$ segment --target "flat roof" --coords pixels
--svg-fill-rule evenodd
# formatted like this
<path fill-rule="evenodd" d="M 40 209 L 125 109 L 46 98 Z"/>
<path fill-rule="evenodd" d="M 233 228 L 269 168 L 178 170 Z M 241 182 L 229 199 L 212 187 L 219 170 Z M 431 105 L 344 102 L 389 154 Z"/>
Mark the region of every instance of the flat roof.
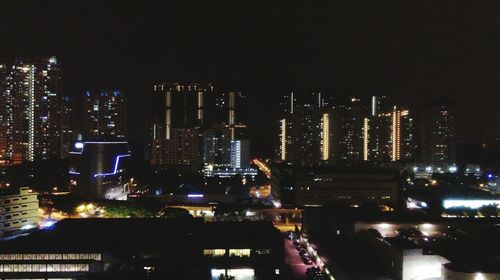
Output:
<path fill-rule="evenodd" d="M 6 241 L 0 241 L 0 252 L 35 252 L 39 251 L 48 252 L 89 252 L 116 251 L 120 252 L 139 251 L 185 251 L 214 246 L 232 246 L 236 248 L 252 248 L 260 246 L 271 246 L 275 244 L 282 244 L 282 235 L 270 222 L 255 222 L 251 221 L 233 222 L 205 222 L 200 218 L 174 218 L 116 219 L 90 218 L 88 219 L 65 219 L 57 223 L 53 227 L 35 232 L 29 235 Z"/>

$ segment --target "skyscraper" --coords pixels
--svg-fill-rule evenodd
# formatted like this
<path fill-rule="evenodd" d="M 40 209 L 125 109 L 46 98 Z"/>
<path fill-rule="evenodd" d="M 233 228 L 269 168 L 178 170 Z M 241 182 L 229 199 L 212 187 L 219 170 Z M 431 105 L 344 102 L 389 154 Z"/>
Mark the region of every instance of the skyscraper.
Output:
<path fill-rule="evenodd" d="M 250 164 L 250 141 L 248 140 L 235 140 L 231 141 L 231 167 L 234 168 L 238 169 L 243 168 L 249 168 Z"/>
<path fill-rule="evenodd" d="M 366 115 L 365 108 L 362 104 L 359 99 L 355 97 L 351 97 L 347 103 L 338 105 L 333 109 L 332 126 L 332 139 L 331 143 L 334 157 L 335 164 L 346 165 L 351 165 L 359 163 L 363 158 L 363 122 Z"/>
<path fill-rule="evenodd" d="M 7 103 L 7 90 L 8 86 L 9 70 L 6 64 L 0 64 L 0 156 L 3 161 L 7 160 L 8 142 L 8 138 L 7 133 L 8 129 L 9 117 Z"/>
<path fill-rule="evenodd" d="M 77 140 L 77 132 L 78 122 L 76 109 L 77 107 L 76 100 L 74 97 L 66 96 L 61 97 L 61 155 L 64 159 L 67 157 L 72 148 L 71 145 Z"/>
<path fill-rule="evenodd" d="M 92 91 L 88 90 L 84 94 L 83 100 L 82 127 L 83 136 L 85 141 L 97 140 L 104 141 L 123 141 L 126 137 L 126 99 L 124 94 L 118 90 L 108 90 Z"/>
<path fill-rule="evenodd" d="M 440 164 L 451 164 L 455 163 L 456 157 L 456 125 L 453 112 L 449 105 L 440 102 L 439 104 L 433 104 L 422 111 L 421 124 L 421 132 L 422 158 L 425 163 Z"/>
<path fill-rule="evenodd" d="M 8 159 L 15 164 L 38 159 L 59 158 L 61 151 L 61 127 L 60 108 L 61 78 L 59 65 L 55 57 L 18 58 L 12 65 L 2 64 L 0 71 L 0 91 L 1 99 L 0 103 L 2 116 L 0 127 L 2 131 L 0 145 L 1 157 Z"/>
<path fill-rule="evenodd" d="M 313 93 L 305 97 L 302 102 L 299 102 L 296 94 L 292 93 L 285 96 L 281 104 L 282 114 L 279 124 L 279 129 L 277 155 L 278 160 L 284 162 L 299 166 L 311 166 L 325 164 L 331 159 L 331 145 L 330 141 L 331 133 L 331 116 L 324 97 L 321 93 Z"/>
<path fill-rule="evenodd" d="M 378 114 L 374 116 L 365 117 L 363 127 L 364 140 L 363 147 L 363 160 L 368 161 L 382 162 L 397 161 L 411 161 L 415 160 L 416 145 L 415 143 L 413 118 L 410 115 L 409 110 L 399 108 L 394 105 L 392 111 Z"/>
<path fill-rule="evenodd" d="M 280 119 L 276 160 L 297 166 L 336 165 L 344 165 L 348 166 L 357 165 L 364 161 L 382 162 L 397 161 L 415 161 L 416 146 L 415 142 L 414 121 L 408 110 L 393 106 L 392 110 L 382 113 L 380 100 L 386 97 L 376 97 L 371 99 L 369 108 L 356 97 L 350 97 L 348 101 L 338 104 L 334 104 L 329 96 L 319 93 L 313 93 L 300 102 L 295 94 L 286 95 L 281 103 L 282 115 Z"/>
<path fill-rule="evenodd" d="M 392 113 L 381 113 L 377 115 L 365 118 L 363 129 L 365 137 L 364 138 L 364 147 L 368 147 L 364 151 L 363 159 L 366 161 L 381 162 L 390 162 L 393 158 L 393 146 L 392 137 L 397 134 L 397 130 L 393 130 L 392 121 Z M 396 146 L 394 146 L 395 150 Z"/>
<path fill-rule="evenodd" d="M 161 104 L 155 113 L 161 116 L 157 118 L 161 121 L 165 131 L 164 135 L 167 140 L 171 138 L 171 129 L 185 127 L 198 127 L 209 126 L 220 118 L 214 107 L 223 106 L 225 101 L 218 101 L 212 84 L 204 85 L 196 83 L 191 83 L 184 85 L 180 83 L 160 83 L 153 86 L 153 91 L 156 97 L 157 104 Z"/>
<path fill-rule="evenodd" d="M 152 123 L 149 134 L 148 147 L 150 163 L 155 165 L 170 164 L 189 164 L 194 170 L 202 166 L 230 167 L 230 149 L 232 140 L 242 140 L 246 126 L 244 122 L 244 114 L 245 110 L 244 95 L 237 91 L 217 92 L 212 84 L 203 85 L 196 83 L 160 83 L 153 86 L 153 91 L 156 105 Z M 179 152 L 180 146 L 184 150 L 189 147 L 189 159 L 187 162 Z M 196 156 L 199 161 L 194 161 Z M 187 137 L 179 137 L 183 135 Z"/>
<path fill-rule="evenodd" d="M 231 167 L 231 128 L 224 126 L 216 128 L 211 128 L 204 131 L 203 136 L 203 161 L 206 166 L 212 166 L 218 168 L 227 168 Z"/>

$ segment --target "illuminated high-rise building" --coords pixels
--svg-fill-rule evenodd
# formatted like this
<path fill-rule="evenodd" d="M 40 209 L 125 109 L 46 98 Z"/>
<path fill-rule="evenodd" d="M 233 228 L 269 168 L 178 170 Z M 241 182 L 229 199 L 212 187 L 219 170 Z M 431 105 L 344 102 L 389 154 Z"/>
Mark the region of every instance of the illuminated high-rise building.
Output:
<path fill-rule="evenodd" d="M 394 105 L 392 112 L 380 113 L 374 116 L 366 117 L 363 122 L 363 160 L 368 161 L 380 162 L 399 161 L 411 161 L 415 160 L 416 147 L 414 133 L 414 126 L 413 119 L 410 115 L 409 111 L 404 109 L 400 109 Z"/>
<path fill-rule="evenodd" d="M 211 128 L 204 131 L 203 136 L 203 161 L 206 166 L 212 166 L 217 168 L 226 167 L 231 167 L 231 128 L 223 126 L 225 127 Z"/>
<path fill-rule="evenodd" d="M 232 168 L 240 169 L 243 168 L 249 168 L 250 166 L 250 141 L 248 140 L 234 140 L 232 141 L 231 142 L 231 155 L 230 159 Z"/>
<path fill-rule="evenodd" d="M 96 91 L 86 90 L 83 97 L 82 132 L 85 141 L 93 141 L 97 140 L 102 141 L 123 141 L 126 137 L 126 116 L 126 99 L 122 91 L 116 90 L 104 90 Z"/>
<path fill-rule="evenodd" d="M 400 160 L 407 162 L 414 162 L 418 160 L 418 150 L 416 134 L 416 127 L 415 120 L 413 116 L 409 110 L 402 109 L 400 117 Z"/>
<path fill-rule="evenodd" d="M 153 165 L 172 164 L 186 164 L 186 160 L 179 153 L 175 152 L 175 147 L 183 147 L 187 145 L 191 149 L 189 165 L 194 169 L 203 166 L 230 167 L 231 141 L 242 140 L 245 136 L 245 96 L 239 91 L 228 91 L 222 92 L 216 91 L 212 84 L 184 83 L 159 83 L 153 86 L 154 97 L 156 101 L 153 110 L 154 120 L 150 129 L 148 144 L 148 159 Z M 176 137 L 175 132 L 182 132 L 178 135 L 191 135 L 188 137 Z M 190 162 L 194 162 L 195 154 L 199 160 L 195 165 Z"/>
<path fill-rule="evenodd" d="M 456 144 L 456 125 L 452 109 L 447 104 L 433 104 L 433 105 L 422 111 L 421 128 L 422 159 L 426 163 L 441 164 L 439 163 L 450 164 L 455 163 L 456 157 L 456 152 L 455 148 Z"/>
<path fill-rule="evenodd" d="M 381 113 L 375 116 L 365 118 L 366 126 L 364 123 L 364 134 L 367 138 L 363 138 L 364 146 L 368 148 L 364 152 L 363 159 L 367 161 L 382 162 L 387 162 L 392 160 L 393 147 L 392 143 L 393 131 L 391 113 Z M 396 131 L 394 131 L 395 135 Z"/>
<path fill-rule="evenodd" d="M 7 162 L 8 140 L 7 133 L 8 129 L 9 117 L 7 103 L 7 93 L 9 74 L 9 69 L 6 64 L 0 64 L 0 158 L 3 162 Z"/>
<path fill-rule="evenodd" d="M 324 95 L 320 93 L 315 93 L 308 95 L 299 102 L 297 96 L 293 93 L 285 96 L 281 104 L 282 116 L 278 123 L 279 127 L 277 151 L 277 160 L 298 166 L 311 166 L 328 164 L 332 157 L 331 141 L 330 140 L 332 129 L 331 115 Z"/>
<path fill-rule="evenodd" d="M 66 96 L 61 97 L 61 157 L 66 158 L 71 150 L 73 145 L 77 139 L 78 135 L 78 131 L 77 129 L 78 125 L 77 110 L 77 103 L 75 97 Z"/>
<path fill-rule="evenodd" d="M 370 97 L 370 116 L 375 116 L 379 114 L 380 112 L 384 111 L 385 108 L 383 108 L 383 100 L 387 99 L 386 98 L 386 96 L 380 96 L 374 95 Z"/>
<path fill-rule="evenodd" d="M 332 116 L 332 137 L 331 142 L 334 161 L 337 165 L 354 165 L 362 161 L 363 153 L 363 122 L 366 115 L 364 107 L 359 99 L 355 97 L 351 97 L 348 103 L 338 105 L 333 109 Z"/>
<path fill-rule="evenodd" d="M 371 108 L 367 108 L 357 97 L 350 97 L 348 102 L 334 105 L 330 98 L 319 93 L 314 93 L 309 101 L 303 102 L 298 102 L 296 96 L 288 95 L 281 104 L 283 113 L 278 123 L 279 127 L 276 160 L 298 166 L 335 165 L 353 166 L 359 164 L 363 161 L 384 162 L 395 161 L 411 161 L 415 159 L 416 147 L 415 143 L 414 122 L 408 110 L 395 107 L 389 112 L 380 112 L 382 107 L 380 101 L 383 97 L 372 98 Z"/>
<path fill-rule="evenodd" d="M 3 64 L 0 68 L 0 92 L 1 98 L 0 103 L 2 116 L 0 120 L 1 139 L 0 144 L 0 157 L 8 159 L 14 164 L 41 159 L 59 158 L 61 151 L 61 125 L 60 110 L 61 78 L 59 65 L 56 57 L 38 57 L 34 58 L 17 58 L 13 64 Z"/>

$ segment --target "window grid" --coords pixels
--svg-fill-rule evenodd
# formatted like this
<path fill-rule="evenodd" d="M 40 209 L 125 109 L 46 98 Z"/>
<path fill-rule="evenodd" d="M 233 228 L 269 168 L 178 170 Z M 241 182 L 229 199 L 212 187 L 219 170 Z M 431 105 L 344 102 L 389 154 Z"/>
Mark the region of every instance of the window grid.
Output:
<path fill-rule="evenodd" d="M 224 249 L 204 249 L 204 256 L 213 257 L 221 257 L 225 256 L 226 252 L 226 250 Z"/>
<path fill-rule="evenodd" d="M 229 256 L 232 257 L 250 257 L 250 249 L 229 249 Z"/>
<path fill-rule="evenodd" d="M 94 260 L 101 261 L 101 254 L 97 253 L 71 253 L 67 254 L 0 254 L 0 260 Z"/>
<path fill-rule="evenodd" d="M 0 272 L 8 273 L 11 272 L 89 272 L 89 264 L 0 264 Z"/>

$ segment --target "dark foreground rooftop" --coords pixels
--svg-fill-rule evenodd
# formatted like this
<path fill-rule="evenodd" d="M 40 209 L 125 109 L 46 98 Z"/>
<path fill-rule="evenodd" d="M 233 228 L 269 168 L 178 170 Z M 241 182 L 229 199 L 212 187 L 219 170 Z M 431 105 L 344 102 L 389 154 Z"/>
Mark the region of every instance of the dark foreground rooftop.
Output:
<path fill-rule="evenodd" d="M 117 251 L 156 250 L 166 250 L 187 249 L 191 247 L 210 247 L 215 248 L 219 245 L 229 246 L 244 243 L 249 246 L 258 244 L 271 244 L 283 239 L 280 233 L 270 222 L 218 222 L 206 223 L 201 219 L 194 218 L 176 219 L 159 218 L 143 219 L 66 219 L 57 223 L 51 228 L 39 231 L 27 236 L 17 238 L 13 240 L 0 242 L 0 251 L 5 252 L 11 251 L 20 252 L 26 252 L 43 250 L 58 251 Z"/>

